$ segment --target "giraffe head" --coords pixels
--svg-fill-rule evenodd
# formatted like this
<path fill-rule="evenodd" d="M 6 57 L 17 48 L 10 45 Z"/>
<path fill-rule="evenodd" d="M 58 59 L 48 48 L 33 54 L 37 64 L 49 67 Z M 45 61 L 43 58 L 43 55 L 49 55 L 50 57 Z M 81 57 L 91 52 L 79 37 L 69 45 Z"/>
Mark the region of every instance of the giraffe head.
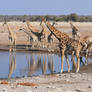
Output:
<path fill-rule="evenodd" d="M 42 17 L 42 21 L 41 21 L 40 25 L 42 25 L 42 23 L 46 23 L 46 18 Z"/>
<path fill-rule="evenodd" d="M 71 26 L 72 27 L 73 26 L 72 21 L 69 21 L 69 23 Z"/>
<path fill-rule="evenodd" d="M 5 22 L 1 25 L 3 26 L 7 24 L 7 22 Z"/>
<path fill-rule="evenodd" d="M 57 25 L 58 25 L 54 20 L 52 23 L 52 26 Z"/>
<path fill-rule="evenodd" d="M 21 31 L 25 28 L 20 28 L 19 31 Z"/>

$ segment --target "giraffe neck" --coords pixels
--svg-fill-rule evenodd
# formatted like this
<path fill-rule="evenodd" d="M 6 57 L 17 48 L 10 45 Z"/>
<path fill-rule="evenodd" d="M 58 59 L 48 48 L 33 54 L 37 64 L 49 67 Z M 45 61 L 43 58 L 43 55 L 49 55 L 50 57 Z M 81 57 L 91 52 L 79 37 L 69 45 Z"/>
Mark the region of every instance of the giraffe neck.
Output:
<path fill-rule="evenodd" d="M 51 32 L 51 34 L 52 32 L 54 36 L 60 41 L 63 39 L 65 40 L 66 38 L 70 38 L 69 37 L 66 33 L 59 31 L 48 22 L 47 24 L 46 22 L 46 25 Z"/>
<path fill-rule="evenodd" d="M 10 29 L 9 25 L 7 23 L 7 28 L 10 36 L 11 34 L 12 36 L 12 31 Z"/>
<path fill-rule="evenodd" d="M 70 23 L 72 29 L 74 27 L 72 23 Z"/>
<path fill-rule="evenodd" d="M 25 29 L 22 29 L 24 33 L 25 32 L 28 36 L 31 36 L 30 32 L 29 34 Z"/>
<path fill-rule="evenodd" d="M 78 30 L 71 22 L 70 24 L 73 30 L 78 31 Z"/>

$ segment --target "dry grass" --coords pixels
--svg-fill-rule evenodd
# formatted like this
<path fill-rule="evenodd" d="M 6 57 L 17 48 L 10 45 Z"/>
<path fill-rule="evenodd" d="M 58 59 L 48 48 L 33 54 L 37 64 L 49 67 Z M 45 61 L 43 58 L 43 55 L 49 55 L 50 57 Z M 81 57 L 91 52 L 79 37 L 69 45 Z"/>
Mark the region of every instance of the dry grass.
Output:
<path fill-rule="evenodd" d="M 28 86 L 39 86 L 37 84 L 28 82 L 24 82 L 26 83 L 17 83 L 16 85 Z"/>
<path fill-rule="evenodd" d="M 1 81 L 0 84 L 4 84 L 8 85 L 9 83 L 6 81 Z"/>

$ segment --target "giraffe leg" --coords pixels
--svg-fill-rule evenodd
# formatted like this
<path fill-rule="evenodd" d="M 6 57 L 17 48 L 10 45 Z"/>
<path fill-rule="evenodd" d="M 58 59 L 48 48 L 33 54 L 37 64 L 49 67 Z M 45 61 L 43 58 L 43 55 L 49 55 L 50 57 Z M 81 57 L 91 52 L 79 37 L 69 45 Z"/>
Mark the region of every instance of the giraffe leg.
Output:
<path fill-rule="evenodd" d="M 64 59 L 64 51 L 66 50 L 62 49 L 61 54 L 61 73 L 63 73 L 63 69 Z"/>
<path fill-rule="evenodd" d="M 10 43 L 9 50 L 10 53 L 12 50 L 12 41 L 13 40 L 9 39 Z"/>
<path fill-rule="evenodd" d="M 66 60 L 68 67 L 68 72 L 70 72 L 70 66 L 67 54 L 65 54 Z"/>
<path fill-rule="evenodd" d="M 85 64 L 82 59 L 82 56 L 80 56 L 80 65 L 82 62 L 83 67 Z"/>
<path fill-rule="evenodd" d="M 14 52 L 14 71 L 16 68 L 16 52 Z"/>
<path fill-rule="evenodd" d="M 16 41 L 14 41 L 14 52 L 16 52 Z"/>
<path fill-rule="evenodd" d="M 86 56 L 85 65 L 88 65 L 88 48 L 86 51 Z"/>
<path fill-rule="evenodd" d="M 14 39 L 13 46 L 13 50 L 15 53 L 16 49 L 16 41 Z"/>
<path fill-rule="evenodd" d="M 74 59 L 75 55 L 74 57 L 74 52 L 73 50 L 71 57 L 71 61 L 73 62 L 73 65 L 72 69 L 77 68 L 77 67 L 76 63 Z"/>
<path fill-rule="evenodd" d="M 77 68 L 76 72 L 79 72 L 80 64 L 79 52 L 77 51 L 76 55 L 77 59 Z"/>

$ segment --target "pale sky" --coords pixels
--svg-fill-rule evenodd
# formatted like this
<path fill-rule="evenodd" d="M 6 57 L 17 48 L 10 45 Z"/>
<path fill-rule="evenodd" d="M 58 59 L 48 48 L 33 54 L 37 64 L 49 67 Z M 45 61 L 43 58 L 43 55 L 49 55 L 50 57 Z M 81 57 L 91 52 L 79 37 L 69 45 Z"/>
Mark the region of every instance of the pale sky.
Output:
<path fill-rule="evenodd" d="M 77 13 L 79 15 L 92 15 L 92 0 L 0 0 L 0 15 L 25 15 L 23 14 L 30 15 L 64 15 L 64 14 L 66 15 L 72 13 Z"/>

